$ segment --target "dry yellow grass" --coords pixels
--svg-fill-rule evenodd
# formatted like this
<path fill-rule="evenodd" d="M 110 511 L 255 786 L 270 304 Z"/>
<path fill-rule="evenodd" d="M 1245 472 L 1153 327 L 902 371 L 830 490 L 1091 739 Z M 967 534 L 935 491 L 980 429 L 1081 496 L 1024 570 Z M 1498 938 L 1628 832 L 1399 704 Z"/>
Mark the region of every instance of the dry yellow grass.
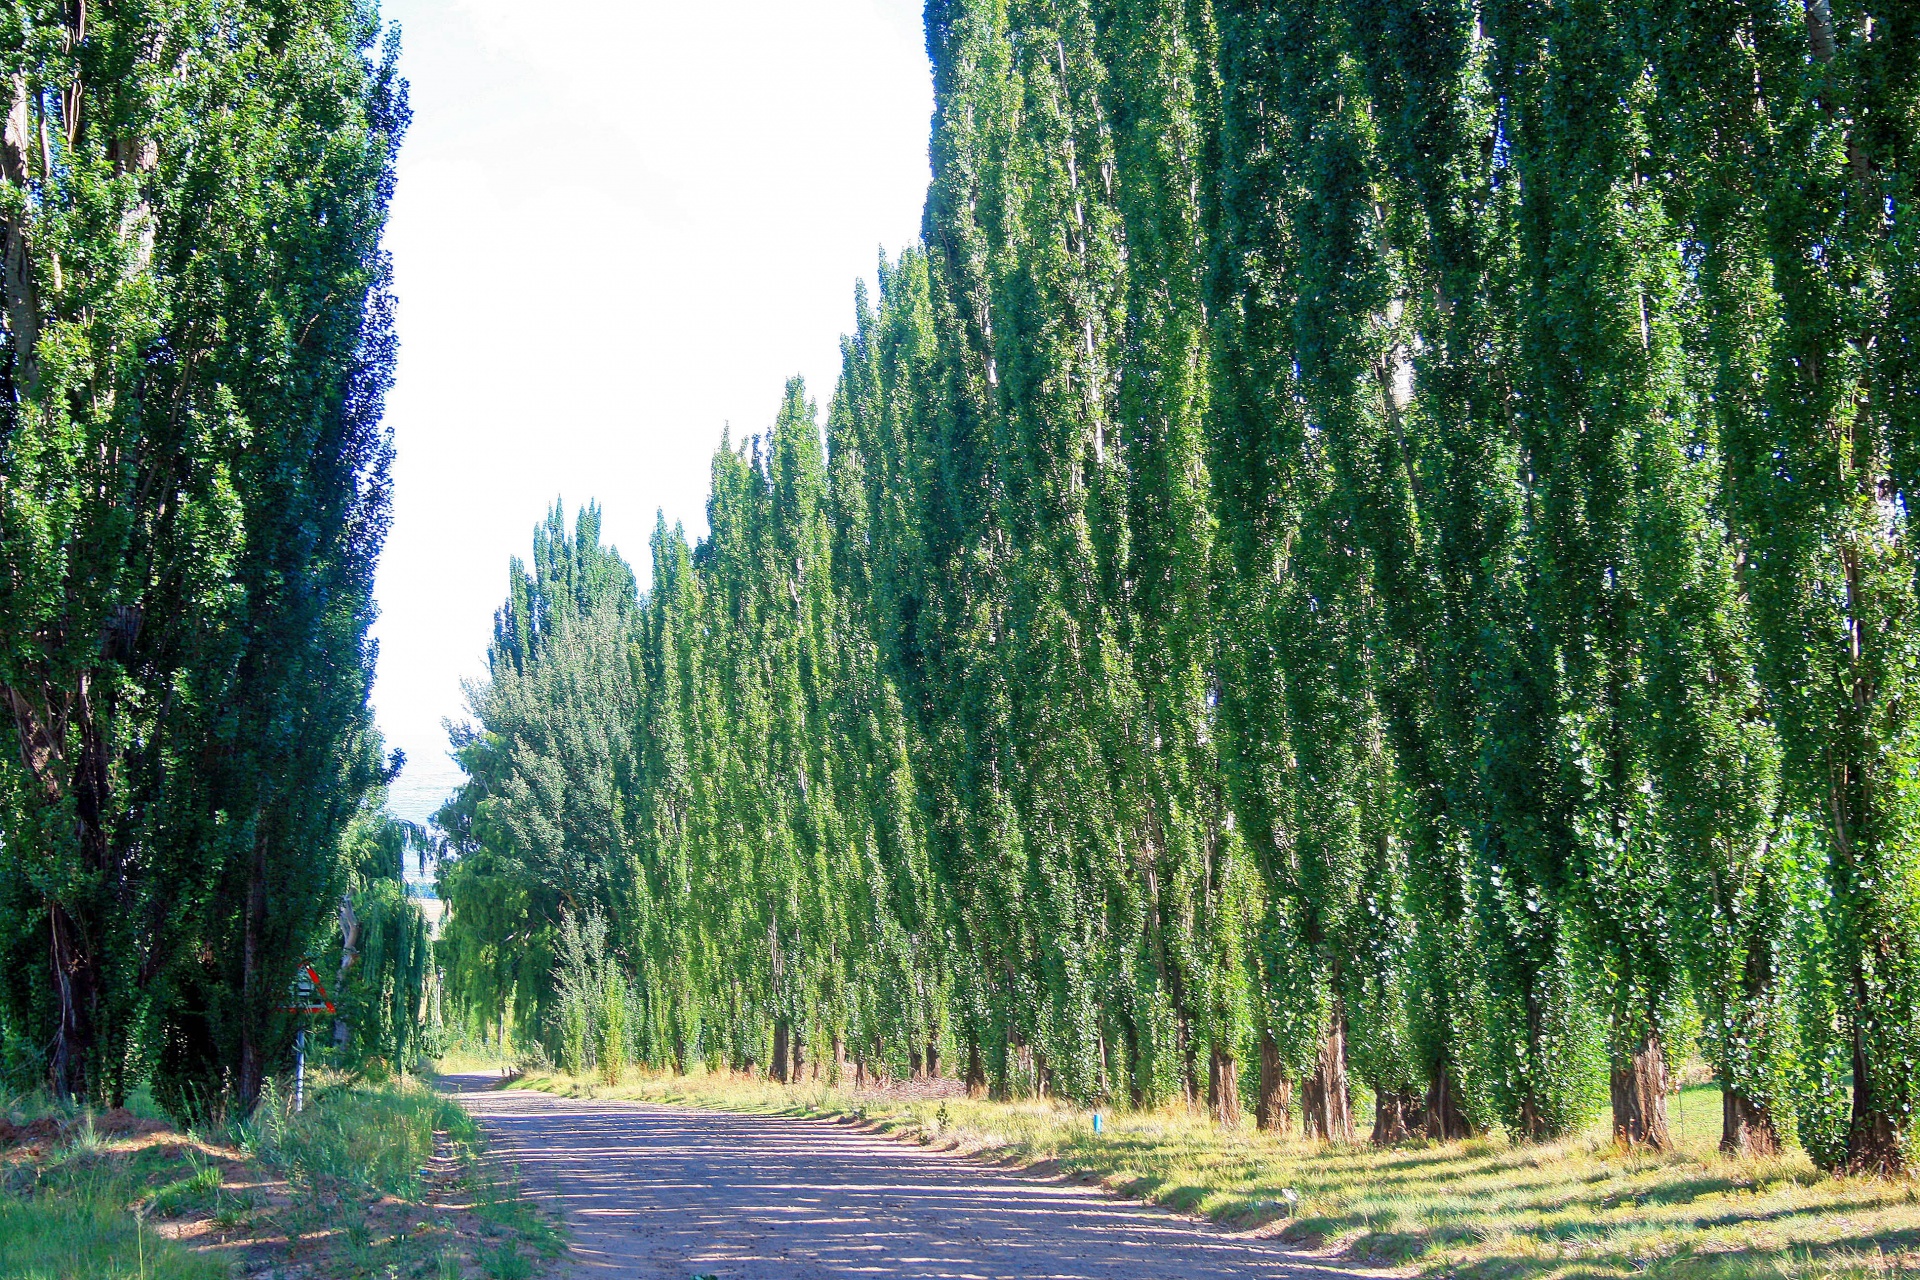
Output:
<path fill-rule="evenodd" d="M 1716 1153 L 1721 1101 L 1713 1085 L 1688 1086 L 1673 1106 L 1680 1149 L 1660 1156 L 1615 1148 L 1602 1130 L 1548 1145 L 1512 1145 L 1500 1137 L 1382 1149 L 1330 1146 L 1245 1130 L 1227 1132 L 1183 1111 L 1103 1114 L 1103 1133 L 1093 1133 L 1090 1112 L 1056 1103 L 897 1098 L 810 1083 L 791 1087 L 728 1075 L 658 1076 L 631 1072 L 618 1087 L 557 1076 L 527 1076 L 519 1084 L 562 1094 L 635 1099 L 746 1111 L 845 1116 L 910 1139 L 1098 1179 L 1117 1191 L 1210 1216 L 1236 1227 L 1282 1230 L 1289 1238 L 1353 1259 L 1414 1274 L 1494 1280 L 1651 1276 L 1684 1280 L 1859 1280 L 1920 1274 L 1920 1183 L 1821 1175 L 1798 1151 L 1770 1161 L 1729 1161 Z M 1285 1191 L 1299 1196 L 1289 1215 Z"/>

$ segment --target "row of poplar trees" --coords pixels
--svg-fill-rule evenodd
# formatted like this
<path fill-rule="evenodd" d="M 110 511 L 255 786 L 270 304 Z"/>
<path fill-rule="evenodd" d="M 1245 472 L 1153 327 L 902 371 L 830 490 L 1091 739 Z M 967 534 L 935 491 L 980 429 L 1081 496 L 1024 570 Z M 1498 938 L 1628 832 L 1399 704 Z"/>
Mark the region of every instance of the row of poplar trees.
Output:
<path fill-rule="evenodd" d="M 1350 1138 L 1356 1083 L 1373 1093 L 1376 1141 L 1501 1128 L 1524 1140 L 1570 1133 L 1608 1106 L 1620 1138 L 1663 1147 L 1675 1060 L 1697 1050 L 1724 1089 L 1724 1148 L 1763 1153 L 1796 1138 L 1824 1167 L 1890 1171 L 1906 1163 L 1920 1081 L 1920 598 L 1907 502 L 1920 476 L 1919 9 L 1882 0 L 928 0 L 935 106 L 923 241 L 882 267 L 877 300 L 864 296 L 823 426 L 796 384 L 770 432 L 716 455 L 705 540 L 658 528 L 645 595 L 586 514 L 570 536 L 556 509 L 514 582 L 459 750 L 472 780 L 448 807 L 449 980 L 473 1016 L 545 1027 L 552 935 L 566 915 L 602 915 L 633 979 L 633 1053 L 655 1063 L 960 1073 L 973 1086 L 1150 1105 L 1182 1097 L 1233 1124 L 1250 1090 L 1260 1124 Z"/>
<path fill-rule="evenodd" d="M 144 1080 L 176 1112 L 226 1098 L 249 1106 L 270 1074 L 290 1063 L 289 986 L 302 962 L 341 942 L 342 897 L 372 890 L 352 938 L 415 988 L 427 958 L 424 930 L 372 905 L 390 901 L 399 872 L 395 836 L 377 810 L 390 767 L 369 716 L 373 567 L 388 525 L 391 439 L 380 418 L 396 355 L 388 265 L 380 245 L 407 108 L 393 41 L 359 0 L 22 0 L 0 11 L 0 708 L 0 1045 L 7 1082 L 109 1104 Z"/>

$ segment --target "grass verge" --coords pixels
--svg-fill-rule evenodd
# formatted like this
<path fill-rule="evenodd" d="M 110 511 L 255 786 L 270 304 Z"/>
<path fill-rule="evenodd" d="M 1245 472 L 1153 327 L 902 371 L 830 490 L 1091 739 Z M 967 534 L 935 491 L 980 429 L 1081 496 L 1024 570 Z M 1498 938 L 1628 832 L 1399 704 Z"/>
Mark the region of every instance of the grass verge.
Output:
<path fill-rule="evenodd" d="M 1227 1132 L 1181 1110 L 1103 1115 L 1102 1133 L 1093 1133 L 1090 1112 L 1050 1102 L 901 1097 L 807 1084 L 790 1087 L 727 1075 L 656 1076 L 631 1073 L 617 1087 L 555 1075 L 528 1075 L 517 1085 L 566 1095 L 634 1099 L 751 1112 L 838 1118 L 958 1152 L 1098 1181 L 1121 1193 L 1214 1218 L 1229 1227 L 1271 1233 L 1352 1262 L 1456 1280 L 1605 1280 L 1652 1276 L 1665 1280 L 1874 1280 L 1920 1274 L 1920 1182 L 1831 1177 L 1819 1172 L 1797 1151 L 1772 1160 L 1729 1160 L 1717 1154 L 1720 1096 L 1713 1084 L 1689 1085 L 1673 1105 L 1679 1149 L 1658 1155 L 1616 1148 L 1604 1128 L 1553 1144 L 1515 1145 L 1498 1136 L 1451 1143 L 1418 1143 L 1391 1149 L 1327 1145 L 1247 1130 Z"/>
<path fill-rule="evenodd" d="M 52 1280 L 83 1276 L 114 1280 L 225 1280 L 230 1267 L 216 1259 L 202 1256 L 160 1237 L 112 1197 L 79 1195 L 0 1201 L 0 1275 L 23 1280 Z"/>
<path fill-rule="evenodd" d="M 62 1112 L 31 1099 L 17 1100 L 6 1119 L 12 1143 L 0 1152 L 0 1276 L 30 1280 L 94 1279 L 205 1280 L 270 1269 L 287 1278 L 428 1277 L 439 1280 L 530 1278 L 561 1250 L 559 1230 L 521 1196 L 511 1176 L 481 1158 L 479 1130 L 458 1104 L 407 1078 L 377 1082 L 319 1075 L 302 1112 L 271 1090 L 249 1118 L 182 1133 L 153 1114 Z"/>

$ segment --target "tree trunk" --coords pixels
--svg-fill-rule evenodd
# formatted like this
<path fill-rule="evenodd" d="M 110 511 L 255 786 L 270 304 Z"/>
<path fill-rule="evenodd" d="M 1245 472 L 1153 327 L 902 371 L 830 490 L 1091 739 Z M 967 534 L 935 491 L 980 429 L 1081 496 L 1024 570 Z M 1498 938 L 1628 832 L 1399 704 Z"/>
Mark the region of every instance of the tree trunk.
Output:
<path fill-rule="evenodd" d="M 1330 1142 L 1351 1142 L 1353 1137 L 1350 1088 L 1347 1072 L 1344 1011 L 1337 996 L 1334 1001 L 1327 1032 L 1321 1044 L 1314 1070 L 1302 1083 L 1303 1130 L 1306 1136 Z"/>
<path fill-rule="evenodd" d="M 1743 1094 L 1727 1065 L 1722 1063 L 1723 1131 L 1719 1149 L 1726 1155 L 1772 1157 L 1782 1150 L 1779 1135 L 1769 1108 Z M 1778 918 L 1776 913 L 1756 902 L 1747 924 L 1748 936 L 1744 961 L 1741 1009 L 1749 1036 L 1762 1033 L 1751 1011 L 1765 1007 L 1775 979 L 1770 931 L 1755 927 L 1770 917 Z M 1780 813 L 1776 810 L 1773 827 L 1763 844 L 1763 850 L 1770 846 L 1781 823 Z M 1762 878 L 1761 889 L 1764 894 L 1774 891 L 1770 880 Z"/>
<path fill-rule="evenodd" d="M 1377 1088 L 1375 1123 L 1369 1140 L 1376 1146 L 1391 1146 L 1411 1141 L 1415 1134 L 1424 1132 L 1426 1125 L 1420 1093 L 1413 1091 L 1400 1091 Z"/>
<path fill-rule="evenodd" d="M 789 1082 L 790 1060 L 790 1030 L 786 1021 L 775 1021 L 771 1070 L 772 1079 L 784 1084 Z"/>
<path fill-rule="evenodd" d="M 1208 1100 L 1209 1110 L 1215 1122 L 1224 1127 L 1237 1127 L 1240 1117 L 1240 1107 L 1238 1091 L 1238 1064 L 1234 1057 L 1216 1044 L 1210 1054 Z"/>
<path fill-rule="evenodd" d="M 1669 1082 L 1660 1035 L 1656 1027 L 1649 1022 L 1629 1058 L 1613 1063 L 1610 1079 L 1614 1137 L 1631 1146 L 1642 1146 L 1661 1151 L 1670 1149 L 1672 1144 L 1666 1113 L 1666 1098 Z"/>
<path fill-rule="evenodd" d="M 1904 1166 L 1892 1118 L 1880 1102 L 1873 1083 L 1863 1021 L 1866 999 L 1857 989 L 1865 985 L 1856 981 L 1857 1003 L 1853 1036 L 1853 1088 L 1852 1111 L 1847 1143 L 1847 1172 L 1889 1177 L 1899 1174 Z"/>
<path fill-rule="evenodd" d="M 1473 1126 L 1459 1106 L 1459 1101 L 1453 1085 L 1450 1065 L 1444 1058 L 1436 1067 L 1424 1105 L 1424 1123 L 1426 1136 L 1431 1139 L 1445 1141 L 1464 1139 L 1474 1135 Z"/>
<path fill-rule="evenodd" d="M 938 1047 L 936 1043 L 930 1040 L 927 1045 L 925 1056 L 925 1071 L 927 1079 L 938 1079 L 940 1074 L 940 1061 Z"/>
<path fill-rule="evenodd" d="M 1189 1023 L 1183 1016 L 1177 1023 L 1177 1039 L 1182 1067 L 1181 1074 L 1184 1101 L 1190 1109 L 1197 1109 L 1200 1101 L 1199 1070 L 1197 1050 Z"/>
<path fill-rule="evenodd" d="M 965 1074 L 965 1086 L 968 1096 L 975 1098 L 983 1097 L 987 1093 L 988 1085 L 984 1064 L 977 1041 L 969 1041 Z"/>
<path fill-rule="evenodd" d="M 1128 1097 L 1131 1105 L 1135 1110 L 1144 1109 L 1146 1102 L 1146 1092 L 1142 1082 L 1145 1075 L 1140 1060 L 1138 1033 L 1131 1015 L 1123 1014 L 1121 1023 L 1128 1080 Z"/>
<path fill-rule="evenodd" d="M 110 894 L 122 886 L 106 824 L 111 804 L 111 754 L 100 726 L 110 714 L 106 706 L 95 706 L 91 674 L 81 673 L 74 694 L 63 696 L 48 683 L 41 686 L 49 705 L 43 708 L 11 686 L 1 686 L 14 724 L 20 756 L 44 804 L 55 808 L 70 796 L 80 880 L 102 885 Z M 46 898 L 49 930 L 48 960 L 57 1021 L 49 1058 L 48 1085 L 57 1098 L 88 1098 L 101 1070 L 118 1078 L 115 1063 L 103 1060 L 99 1038 L 102 994 L 100 929 L 114 908 L 111 899 L 76 900 L 76 896 Z M 70 735 L 79 742 L 70 775 L 63 776 L 63 739 Z"/>
<path fill-rule="evenodd" d="M 804 1077 L 805 1067 L 804 1056 L 804 1040 L 797 1028 L 789 1036 L 790 1063 L 788 1083 L 799 1083 Z"/>
<path fill-rule="evenodd" d="M 262 988 L 271 978 L 263 971 L 267 906 L 267 850 L 256 835 L 251 866 L 243 936 L 240 1057 L 237 1084 L 242 1114 L 250 1112 L 257 1099 L 265 1077 L 264 1047 L 260 1042 L 265 1010 L 272 991 Z"/>
<path fill-rule="evenodd" d="M 1263 1032 L 1260 1044 L 1259 1084 L 1256 1102 L 1256 1124 L 1262 1130 L 1289 1133 L 1292 1127 L 1290 1082 L 1281 1063 L 1278 1046 L 1270 1031 Z"/>
<path fill-rule="evenodd" d="M 1774 1156 L 1780 1152 L 1779 1138 L 1769 1109 L 1745 1096 L 1723 1080 L 1723 1132 L 1719 1147 L 1723 1153 L 1734 1156 Z"/>
<path fill-rule="evenodd" d="M 909 1079 L 917 1081 L 923 1078 L 924 1068 L 923 1056 L 919 1049 L 915 1048 L 909 1050 Z"/>
<path fill-rule="evenodd" d="M 50 963 L 56 991 L 58 1022 L 49 1064 L 49 1084 L 55 1096 L 62 1099 L 87 1098 L 95 1046 L 94 1013 L 99 995 L 97 967 L 77 925 L 65 906 L 56 901 L 49 905 Z"/>
<path fill-rule="evenodd" d="M 13 336 L 14 366 L 11 371 L 14 393 L 22 400 L 30 398 L 37 385 L 38 363 L 37 349 L 41 312 L 27 231 L 28 214 L 24 205 L 20 219 L 6 219 L 0 253 L 5 257 L 0 276 L 4 288 L 7 325 Z M 30 111 L 31 89 L 24 74 L 14 75 L 4 125 L 0 132 L 0 176 L 24 195 L 30 182 L 30 151 L 33 130 Z"/>
<path fill-rule="evenodd" d="M 103 1074 L 118 1076 L 117 1066 L 99 1043 L 103 986 L 101 971 L 101 911 L 113 911 L 113 900 L 54 904 L 50 912 L 50 962 L 53 966 L 59 1018 L 50 1077 L 57 1097 L 91 1097 Z M 119 868 L 115 867 L 107 824 L 110 806 L 111 768 L 110 748 L 100 727 L 109 711 L 94 704 L 92 679 L 84 673 L 79 680 L 78 715 L 72 729 L 80 744 L 72 784 L 73 810 L 81 867 L 88 876 L 103 880 L 109 893 L 121 888 Z"/>
<path fill-rule="evenodd" d="M 351 967 L 357 958 L 360 925 L 349 894 L 343 894 L 338 910 L 343 942 L 342 956 L 336 977 L 334 993 L 335 997 L 344 997 L 346 981 Z M 345 1049 L 350 1033 L 342 999 L 338 1007 L 341 1011 L 336 1018 L 333 1035 L 336 1046 Z"/>
<path fill-rule="evenodd" d="M 846 1057 L 844 1038 L 837 1030 L 831 1038 L 831 1048 L 833 1065 L 830 1083 L 838 1085 L 845 1077 Z"/>

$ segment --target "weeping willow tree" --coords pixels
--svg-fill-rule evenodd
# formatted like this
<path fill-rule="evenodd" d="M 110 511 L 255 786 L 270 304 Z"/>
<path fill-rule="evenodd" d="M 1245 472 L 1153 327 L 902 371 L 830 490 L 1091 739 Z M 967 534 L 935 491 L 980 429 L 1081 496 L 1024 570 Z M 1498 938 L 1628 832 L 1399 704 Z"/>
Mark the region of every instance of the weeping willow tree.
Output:
<path fill-rule="evenodd" d="M 426 916 L 418 901 L 408 894 L 404 878 L 406 854 L 424 848 L 430 839 L 423 827 L 392 817 L 379 803 L 363 812 L 349 838 L 349 879 L 339 904 L 339 957 L 330 988 L 339 1015 L 333 1026 L 333 1044 L 349 1065 L 380 1059 L 403 1071 L 440 1050 L 435 1013 L 436 982 Z"/>

